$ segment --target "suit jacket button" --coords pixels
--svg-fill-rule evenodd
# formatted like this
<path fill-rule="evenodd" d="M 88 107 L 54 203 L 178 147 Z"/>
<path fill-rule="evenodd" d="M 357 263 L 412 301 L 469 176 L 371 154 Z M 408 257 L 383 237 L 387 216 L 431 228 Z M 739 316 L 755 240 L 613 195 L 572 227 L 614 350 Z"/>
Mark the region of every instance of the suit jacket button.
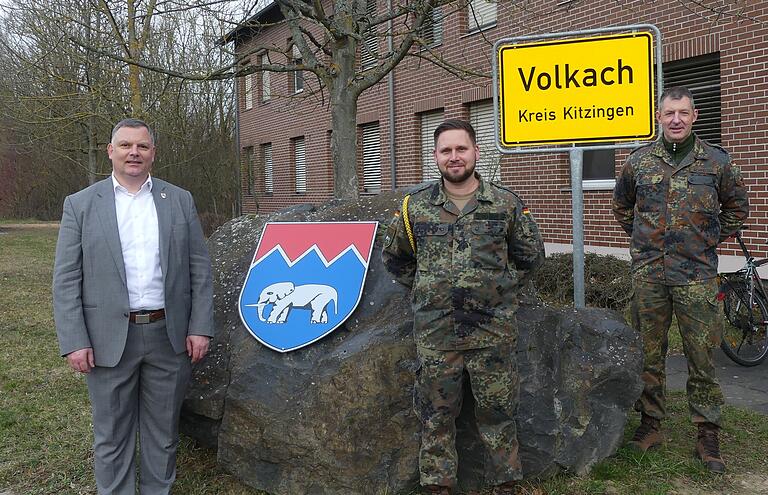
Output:
<path fill-rule="evenodd" d="M 129 313 L 124 313 L 124 315 L 123 313 L 124 317 L 129 317 Z"/>

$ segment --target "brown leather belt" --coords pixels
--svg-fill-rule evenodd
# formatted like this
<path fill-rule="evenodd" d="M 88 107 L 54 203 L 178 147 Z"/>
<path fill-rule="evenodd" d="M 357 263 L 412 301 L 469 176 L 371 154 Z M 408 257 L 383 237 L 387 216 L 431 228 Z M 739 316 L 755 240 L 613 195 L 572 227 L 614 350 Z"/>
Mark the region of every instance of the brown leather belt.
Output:
<path fill-rule="evenodd" d="M 129 322 L 136 324 L 147 324 L 162 320 L 165 318 L 165 313 L 164 309 L 160 309 L 156 310 L 145 310 L 134 312 L 130 312 L 129 317 Z"/>

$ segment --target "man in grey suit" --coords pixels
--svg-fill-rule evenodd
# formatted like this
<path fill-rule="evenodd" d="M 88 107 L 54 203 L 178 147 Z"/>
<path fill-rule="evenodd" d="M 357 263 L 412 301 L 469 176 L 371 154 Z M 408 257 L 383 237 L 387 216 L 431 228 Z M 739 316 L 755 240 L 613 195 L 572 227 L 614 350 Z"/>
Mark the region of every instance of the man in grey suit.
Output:
<path fill-rule="evenodd" d="M 207 249 L 191 193 L 149 175 L 155 156 L 154 135 L 145 122 L 128 118 L 116 124 L 107 151 L 113 166 L 112 176 L 66 198 L 56 250 L 53 285 L 54 315 L 61 353 L 75 372 L 85 373 L 93 412 L 95 469 L 98 494 L 136 494 L 135 451 L 138 431 L 140 450 L 140 493 L 145 494 L 168 494 L 175 479 L 179 413 L 191 374 L 191 364 L 205 357 L 213 330 L 212 273 Z"/>

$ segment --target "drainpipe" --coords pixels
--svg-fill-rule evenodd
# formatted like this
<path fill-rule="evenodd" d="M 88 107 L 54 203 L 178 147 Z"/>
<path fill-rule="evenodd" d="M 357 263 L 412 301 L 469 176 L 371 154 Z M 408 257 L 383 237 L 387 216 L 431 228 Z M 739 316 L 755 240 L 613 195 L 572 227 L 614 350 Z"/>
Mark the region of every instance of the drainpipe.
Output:
<path fill-rule="evenodd" d="M 397 188 L 396 179 L 395 132 L 396 123 L 395 125 L 394 78 L 394 67 L 388 74 L 387 82 L 388 90 L 388 102 L 389 106 L 388 110 L 389 128 L 389 150 L 391 165 L 391 189 L 393 190 Z M 388 29 L 388 35 L 387 40 L 389 53 L 392 54 L 393 48 L 393 22 L 391 18 L 387 23 Z M 387 0 L 387 11 L 392 12 L 392 0 Z"/>
<path fill-rule="evenodd" d="M 238 80 L 236 77 L 232 79 L 233 83 L 233 96 L 235 112 L 235 126 L 234 130 L 235 134 L 235 152 L 236 166 L 234 170 L 235 182 L 237 185 L 236 192 L 235 217 L 239 217 L 243 214 L 242 201 L 241 167 L 241 162 L 240 133 L 239 118 L 240 118 L 238 94 Z M 233 54 L 233 58 L 236 62 L 237 56 Z"/>

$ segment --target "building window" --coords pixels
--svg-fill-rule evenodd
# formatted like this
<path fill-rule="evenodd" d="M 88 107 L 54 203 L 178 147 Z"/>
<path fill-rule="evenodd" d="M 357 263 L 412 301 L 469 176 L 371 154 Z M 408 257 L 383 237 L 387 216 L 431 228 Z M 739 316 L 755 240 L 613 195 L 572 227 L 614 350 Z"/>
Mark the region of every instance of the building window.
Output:
<path fill-rule="evenodd" d="M 485 28 L 494 26 L 496 24 L 497 8 L 497 1 L 481 0 L 470 0 L 467 5 L 468 27 L 468 31 L 471 32 L 477 31 Z"/>
<path fill-rule="evenodd" d="M 374 67 L 378 64 L 378 38 L 376 28 L 374 25 L 364 33 L 363 43 L 361 45 L 361 65 L 363 69 L 368 69 Z M 376 0 L 367 0 L 366 5 L 366 11 L 368 19 L 374 19 L 376 15 Z"/>
<path fill-rule="evenodd" d="M 442 41 L 442 9 L 439 7 L 433 7 L 430 11 L 425 19 L 423 24 L 419 31 L 422 42 L 423 45 L 429 47 L 439 45 Z"/>
<path fill-rule="evenodd" d="M 304 88 L 304 83 L 303 70 L 294 70 L 293 73 L 293 89 L 294 93 L 302 92 Z M 291 63 L 295 66 L 300 66 L 303 62 L 300 51 L 296 45 L 293 45 L 292 52 L 293 58 Z"/>
<path fill-rule="evenodd" d="M 502 154 L 496 149 L 495 138 L 494 113 L 493 100 L 470 104 L 470 122 L 475 130 L 477 144 L 480 149 L 480 159 L 475 167 L 482 177 L 488 180 L 500 180 L 501 176 L 500 164 Z"/>
<path fill-rule="evenodd" d="M 264 190 L 265 194 L 273 194 L 273 174 L 272 151 L 272 147 L 271 143 L 266 143 L 261 146 L 263 170 Z"/>
<path fill-rule="evenodd" d="M 252 109 L 253 105 L 253 74 L 247 74 L 244 79 L 244 88 L 245 110 Z"/>
<path fill-rule="evenodd" d="M 444 111 L 439 111 L 423 113 L 420 115 L 421 135 L 422 176 L 423 181 L 439 179 L 441 175 L 435 161 L 434 151 L 435 147 L 434 138 L 434 132 L 438 125 L 442 123 L 444 119 Z"/>
<path fill-rule="evenodd" d="M 295 193 L 307 193 L 307 169 L 305 155 L 305 141 L 304 137 L 299 137 L 292 140 L 295 169 Z"/>
<path fill-rule="evenodd" d="M 261 89 L 260 93 L 262 102 L 270 101 L 271 97 L 271 79 L 270 72 L 262 69 L 260 72 L 261 78 Z M 265 63 L 268 63 L 268 59 L 266 55 L 260 55 L 258 66 L 262 68 Z"/>
<path fill-rule="evenodd" d="M 714 53 L 665 63 L 663 63 L 664 87 L 683 86 L 689 89 L 693 95 L 696 108 L 700 111 L 697 120 L 693 125 L 694 132 L 701 138 L 711 143 L 721 144 L 721 98 L 720 75 L 720 53 Z"/>
<path fill-rule="evenodd" d="M 269 71 L 262 71 L 262 101 L 265 102 L 271 100 L 271 76 Z"/>
<path fill-rule="evenodd" d="M 244 152 L 243 169 L 241 174 L 244 182 L 244 186 L 245 194 L 250 196 L 253 195 L 254 175 L 254 164 L 253 147 L 245 147 Z"/>
<path fill-rule="evenodd" d="M 615 185 L 615 149 L 606 149 L 602 150 L 586 150 L 583 152 L 582 171 L 582 188 L 588 190 L 593 190 L 612 189 Z M 609 143 L 590 143 L 590 145 L 605 144 Z"/>
<path fill-rule="evenodd" d="M 363 178 L 363 188 L 364 192 L 374 194 L 381 192 L 381 143 L 379 126 L 378 122 L 361 126 L 362 136 Z"/>

